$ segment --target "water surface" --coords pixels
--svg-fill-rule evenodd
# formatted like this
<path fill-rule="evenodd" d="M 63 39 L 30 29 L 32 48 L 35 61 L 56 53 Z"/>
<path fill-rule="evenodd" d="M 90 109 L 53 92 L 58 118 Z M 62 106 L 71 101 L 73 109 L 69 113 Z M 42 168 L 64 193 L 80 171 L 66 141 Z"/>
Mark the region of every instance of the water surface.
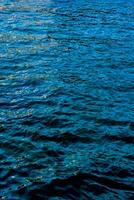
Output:
<path fill-rule="evenodd" d="M 134 194 L 134 90 L 134 1 L 116 0 L 77 0 L 72 1 L 68 0 L 0 0 L 0 7 L 0 127 L 0 199 L 18 200 L 37 199 L 64 200 L 133 200 Z"/>

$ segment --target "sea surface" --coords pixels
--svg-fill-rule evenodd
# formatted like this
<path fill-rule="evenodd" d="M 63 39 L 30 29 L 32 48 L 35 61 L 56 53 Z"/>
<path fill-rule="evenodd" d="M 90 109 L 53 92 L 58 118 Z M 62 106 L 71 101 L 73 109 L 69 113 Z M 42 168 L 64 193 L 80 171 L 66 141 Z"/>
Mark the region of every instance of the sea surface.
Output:
<path fill-rule="evenodd" d="M 134 200 L 134 195 L 134 0 L 62 0 L 0 0 L 0 7 L 0 200 Z"/>

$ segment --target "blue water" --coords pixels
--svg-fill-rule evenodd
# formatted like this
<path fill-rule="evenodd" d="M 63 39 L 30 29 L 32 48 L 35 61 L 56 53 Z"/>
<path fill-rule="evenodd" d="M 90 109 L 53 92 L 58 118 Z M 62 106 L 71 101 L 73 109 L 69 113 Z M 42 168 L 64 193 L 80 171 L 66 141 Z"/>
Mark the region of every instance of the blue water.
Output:
<path fill-rule="evenodd" d="M 0 7 L 0 199 L 17 200 L 129 200 L 134 199 L 134 1 L 118 0 L 73 0 L 0 0 Z"/>

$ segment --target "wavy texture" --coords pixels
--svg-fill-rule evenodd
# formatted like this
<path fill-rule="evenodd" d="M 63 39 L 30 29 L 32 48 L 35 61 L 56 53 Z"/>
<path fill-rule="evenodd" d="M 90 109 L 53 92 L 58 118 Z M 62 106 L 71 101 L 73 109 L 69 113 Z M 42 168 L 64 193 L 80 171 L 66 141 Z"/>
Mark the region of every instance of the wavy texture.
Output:
<path fill-rule="evenodd" d="M 108 199 L 130 200 L 134 198 L 134 126 L 134 48 L 134 16 L 133 1 L 117 0 L 98 0 L 63 1 L 57 0 L 13 0 L 0 0 L 0 108 L 0 199 L 49 200 L 95 200 Z"/>

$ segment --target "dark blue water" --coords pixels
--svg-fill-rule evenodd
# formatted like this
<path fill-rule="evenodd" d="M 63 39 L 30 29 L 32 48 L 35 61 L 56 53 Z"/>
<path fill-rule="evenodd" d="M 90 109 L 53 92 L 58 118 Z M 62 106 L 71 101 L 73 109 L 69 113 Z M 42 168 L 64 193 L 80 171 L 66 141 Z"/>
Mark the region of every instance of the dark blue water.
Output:
<path fill-rule="evenodd" d="M 134 200 L 134 1 L 118 0 L 73 0 L 0 0 L 0 7 L 0 199 L 17 200 L 109 200 Z"/>

